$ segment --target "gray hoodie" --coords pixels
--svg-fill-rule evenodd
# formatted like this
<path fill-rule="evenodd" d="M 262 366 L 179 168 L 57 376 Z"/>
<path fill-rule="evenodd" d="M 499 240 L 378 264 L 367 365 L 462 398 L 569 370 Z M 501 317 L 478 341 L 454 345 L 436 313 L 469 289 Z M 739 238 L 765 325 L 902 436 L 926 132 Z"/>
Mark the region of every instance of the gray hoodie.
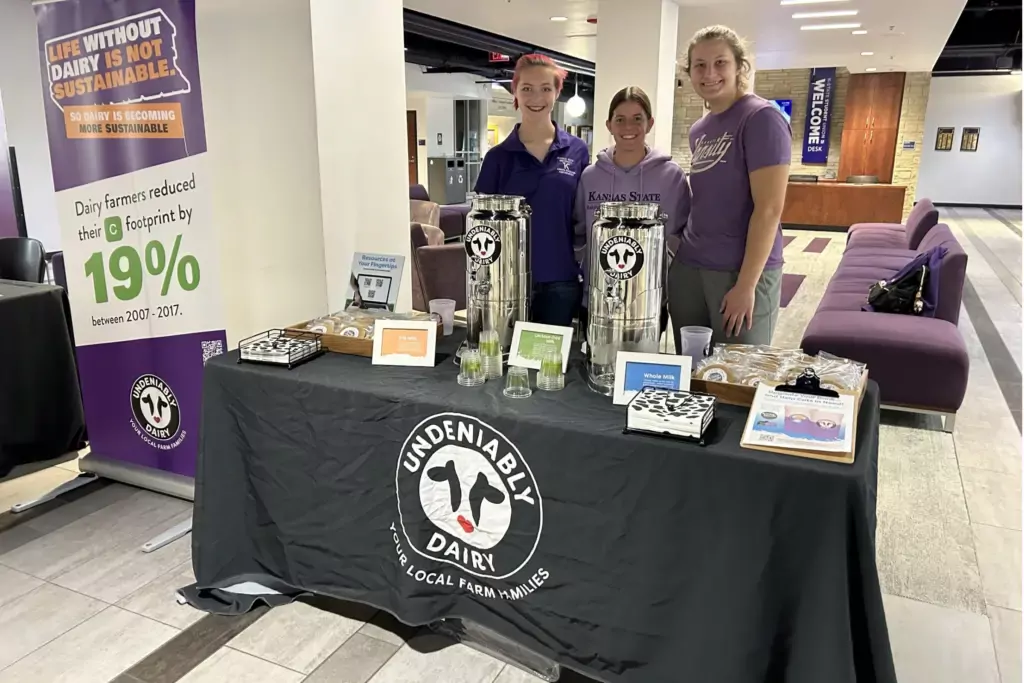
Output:
<path fill-rule="evenodd" d="M 578 185 L 574 208 L 575 248 L 577 261 L 581 261 L 584 279 L 583 306 L 587 305 L 588 298 L 586 290 L 589 284 L 589 261 L 587 251 L 590 229 L 594 221 L 594 213 L 601 203 L 615 201 L 655 202 L 660 205 L 661 213 L 666 214 L 666 244 L 673 255 L 689 218 L 691 193 L 684 171 L 668 154 L 649 148 L 645 157 L 634 167 L 627 169 L 617 166 L 613 159 L 614 148 L 609 148 L 598 153 L 597 162 L 584 170 Z"/>

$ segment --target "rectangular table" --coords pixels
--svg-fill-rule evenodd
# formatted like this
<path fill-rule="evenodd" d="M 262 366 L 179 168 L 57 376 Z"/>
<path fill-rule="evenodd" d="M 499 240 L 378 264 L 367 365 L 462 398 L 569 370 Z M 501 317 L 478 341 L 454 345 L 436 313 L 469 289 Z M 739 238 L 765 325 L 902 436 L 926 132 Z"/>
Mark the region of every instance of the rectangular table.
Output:
<path fill-rule="evenodd" d="M 440 362 L 432 369 L 371 366 L 368 358 L 330 354 L 292 371 L 236 363 L 237 351 L 211 360 L 206 369 L 201 440 L 194 514 L 193 561 L 198 583 L 182 590 L 191 604 L 208 611 L 237 614 L 251 608 L 257 598 L 222 589 L 252 581 L 292 597 L 305 591 L 370 604 L 416 626 L 454 617 L 477 623 L 581 673 L 609 682 L 820 683 L 896 682 L 874 557 L 875 497 L 879 403 L 877 386 L 871 382 L 860 411 L 856 463 L 841 465 L 739 448 L 746 410 L 720 405 L 717 429 L 706 447 L 622 433 L 624 410 L 586 388 L 578 361 L 571 365 L 564 390 L 520 400 L 503 398 L 499 380 L 474 389 L 457 386 L 452 337 L 440 344 Z"/>
<path fill-rule="evenodd" d="M 69 327 L 70 316 L 66 295 L 62 287 L 0 279 L 0 478 L 17 466 L 49 460 L 85 447 L 85 422 L 73 345 Z"/>

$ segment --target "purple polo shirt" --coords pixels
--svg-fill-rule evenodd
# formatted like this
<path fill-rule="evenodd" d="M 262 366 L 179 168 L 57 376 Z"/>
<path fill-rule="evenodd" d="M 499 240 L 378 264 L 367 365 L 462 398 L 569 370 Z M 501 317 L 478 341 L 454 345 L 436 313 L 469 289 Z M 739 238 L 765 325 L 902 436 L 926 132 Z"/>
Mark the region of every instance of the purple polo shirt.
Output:
<path fill-rule="evenodd" d="M 692 194 L 690 218 L 684 231 L 676 258 L 680 263 L 710 270 L 739 271 L 743 261 L 749 224 L 754 208 L 748 174 L 761 168 L 791 163 L 792 130 L 781 112 L 765 99 L 752 94 L 743 95 L 725 112 L 704 116 L 692 126 L 689 135 L 692 157 L 689 179 Z M 784 265 L 781 223 L 765 268 L 772 269 Z"/>
<path fill-rule="evenodd" d="M 474 190 L 478 193 L 515 195 L 525 197 L 532 210 L 531 231 L 531 270 L 534 283 L 577 281 L 579 274 L 573 248 L 573 210 L 577 185 L 583 170 L 589 163 L 589 151 L 584 141 L 556 128 L 556 136 L 543 162 L 537 160 L 520 141 L 518 123 L 508 137 L 486 153 Z"/>

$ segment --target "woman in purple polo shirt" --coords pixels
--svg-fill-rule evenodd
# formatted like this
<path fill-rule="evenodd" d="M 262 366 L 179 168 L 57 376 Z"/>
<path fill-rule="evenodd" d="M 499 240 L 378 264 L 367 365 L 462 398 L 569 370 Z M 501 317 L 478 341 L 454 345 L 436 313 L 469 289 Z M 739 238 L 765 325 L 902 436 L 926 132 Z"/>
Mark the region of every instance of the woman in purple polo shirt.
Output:
<path fill-rule="evenodd" d="M 564 83 L 565 72 L 545 56 L 534 54 L 521 57 L 517 62 L 512 83 L 515 107 L 521 111 L 522 119 L 505 140 L 486 153 L 474 190 L 478 193 L 523 196 L 532 209 L 531 240 L 533 287 L 530 318 L 537 323 L 571 326 L 581 300 L 580 272 L 574 257 L 573 240 L 573 209 L 577 184 L 583 170 L 589 163 L 589 150 L 582 140 L 557 128 L 551 119 L 552 110 Z"/>
<path fill-rule="evenodd" d="M 766 100 L 745 91 L 751 66 L 743 42 L 733 30 L 723 26 L 712 26 L 698 31 L 689 44 L 686 69 L 695 90 L 706 102 L 711 112 L 692 125 L 689 135 L 692 158 L 689 179 L 692 195 L 690 216 L 669 275 L 669 306 L 678 350 L 680 346 L 679 327 L 693 325 L 711 327 L 715 343 L 770 344 L 780 308 L 782 249 L 781 217 L 788 182 L 792 139 L 791 127 L 779 110 Z"/>

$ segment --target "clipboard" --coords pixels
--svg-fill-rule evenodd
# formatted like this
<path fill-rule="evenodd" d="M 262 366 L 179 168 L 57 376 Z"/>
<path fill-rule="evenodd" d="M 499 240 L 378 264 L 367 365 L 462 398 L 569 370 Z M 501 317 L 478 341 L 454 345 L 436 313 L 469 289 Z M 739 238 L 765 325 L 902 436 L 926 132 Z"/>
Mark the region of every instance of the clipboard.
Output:
<path fill-rule="evenodd" d="M 800 450 L 756 444 L 743 444 L 741 435 L 741 448 L 759 450 L 793 456 L 846 464 L 853 464 L 855 457 L 857 438 L 857 423 L 859 419 L 859 411 L 861 396 L 855 396 L 852 421 L 849 427 L 851 431 L 851 448 L 850 452 L 821 451 L 805 449 Z M 834 390 L 821 387 L 819 378 L 813 369 L 808 368 L 791 384 L 783 384 L 775 387 L 775 391 L 782 392 L 836 398 L 840 398 L 840 393 Z M 744 427 L 745 434 L 750 421 L 757 416 L 748 415 L 748 420 Z"/>

